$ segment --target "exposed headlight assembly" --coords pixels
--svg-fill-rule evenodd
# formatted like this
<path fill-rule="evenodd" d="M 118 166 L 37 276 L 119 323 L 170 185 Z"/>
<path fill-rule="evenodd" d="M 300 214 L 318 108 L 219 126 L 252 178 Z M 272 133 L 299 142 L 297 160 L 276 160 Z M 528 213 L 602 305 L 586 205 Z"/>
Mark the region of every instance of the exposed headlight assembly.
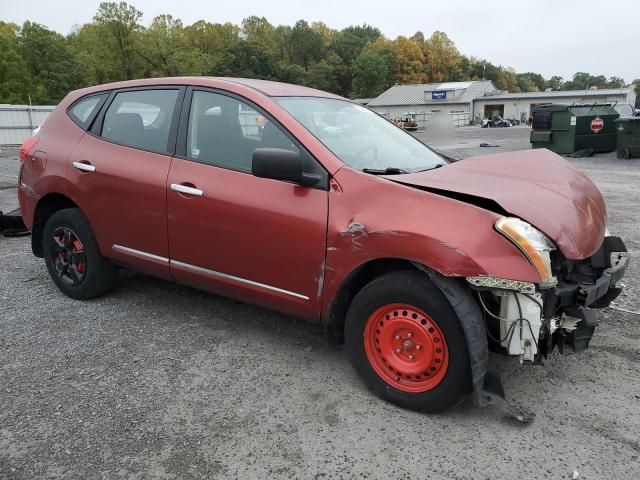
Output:
<path fill-rule="evenodd" d="M 496 222 L 495 227 L 498 231 L 518 247 L 537 271 L 541 279 L 540 286 L 541 288 L 554 286 L 558 280 L 553 276 L 551 269 L 550 258 L 549 252 L 556 249 L 552 241 L 531 225 L 518 218 L 510 217 L 502 217 Z"/>

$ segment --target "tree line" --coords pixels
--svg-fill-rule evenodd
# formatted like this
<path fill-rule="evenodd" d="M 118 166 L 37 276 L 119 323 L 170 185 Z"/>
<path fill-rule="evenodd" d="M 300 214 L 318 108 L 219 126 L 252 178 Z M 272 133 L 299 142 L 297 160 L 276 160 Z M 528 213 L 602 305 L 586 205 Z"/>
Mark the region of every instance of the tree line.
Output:
<path fill-rule="evenodd" d="M 364 24 L 336 30 L 321 22 L 297 21 L 294 26 L 272 25 L 265 17 L 249 16 L 239 25 L 200 20 L 188 26 L 170 15 L 158 15 L 147 28 L 141 23 L 143 13 L 127 3 L 104 2 L 100 4 L 92 22 L 76 27 L 69 35 L 64 36 L 42 25 L 28 21 L 21 26 L 0 21 L 0 103 L 56 104 L 71 90 L 97 84 L 145 77 L 195 75 L 248 77 L 274 80 L 310 86 L 353 98 L 375 97 L 396 83 L 420 83 L 488 79 L 499 89 L 512 92 L 598 88 L 617 88 L 626 85 L 620 77 L 595 76 L 582 72 L 576 73 L 570 81 L 554 75 L 549 80 L 534 72 L 516 73 L 513 69 L 461 54 L 445 32 L 436 31 L 428 38 L 421 32 L 391 40 L 385 37 L 378 28 Z M 640 95 L 640 80 L 636 80 L 636 89 Z"/>

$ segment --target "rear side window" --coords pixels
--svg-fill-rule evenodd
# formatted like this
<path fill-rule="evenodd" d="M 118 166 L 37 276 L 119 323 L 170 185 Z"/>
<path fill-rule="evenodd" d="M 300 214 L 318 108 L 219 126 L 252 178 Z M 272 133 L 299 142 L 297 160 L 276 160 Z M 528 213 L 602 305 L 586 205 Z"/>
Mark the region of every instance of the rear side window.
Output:
<path fill-rule="evenodd" d="M 95 95 L 82 99 L 73 105 L 69 110 L 69 115 L 75 123 L 84 128 L 86 128 L 96 112 L 98 107 L 106 97 L 108 95 L 104 94 L 102 95 Z"/>
<path fill-rule="evenodd" d="M 118 93 L 115 97 L 105 113 L 101 136 L 106 139 L 128 146 L 161 153 L 166 153 L 170 151 L 168 143 L 172 121 L 179 93 L 178 89 L 154 89 L 150 90 L 131 91 Z"/>

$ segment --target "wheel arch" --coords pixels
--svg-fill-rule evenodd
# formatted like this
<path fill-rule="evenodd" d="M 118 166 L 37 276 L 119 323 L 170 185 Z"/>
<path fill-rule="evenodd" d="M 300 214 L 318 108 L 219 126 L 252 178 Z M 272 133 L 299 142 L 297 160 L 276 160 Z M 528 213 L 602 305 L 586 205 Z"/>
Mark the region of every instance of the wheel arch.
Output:
<path fill-rule="evenodd" d="M 414 262 L 406 259 L 398 258 L 377 258 L 366 262 L 358 266 L 347 275 L 338 289 L 336 294 L 329 304 L 324 323 L 325 336 L 330 343 L 336 345 L 344 343 L 344 329 L 347 311 L 352 300 L 363 287 L 376 278 L 384 274 L 396 271 L 409 270 L 419 270 Z"/>
<path fill-rule="evenodd" d="M 337 294 L 330 303 L 324 325 L 326 340 L 335 345 L 344 343 L 344 332 L 346 316 L 350 304 L 357 293 L 368 283 L 381 275 L 395 271 L 407 270 L 412 271 L 419 271 L 425 274 L 445 296 L 458 316 L 467 341 L 469 352 L 474 404 L 481 406 L 487 405 L 487 400 L 483 392 L 484 381 L 488 367 L 488 346 L 485 326 L 480 308 L 464 279 L 444 276 L 431 268 L 418 262 L 400 258 L 380 258 L 363 263 L 352 271 L 341 284 Z"/>
<path fill-rule="evenodd" d="M 66 195 L 57 192 L 53 192 L 47 194 L 38 200 L 35 208 L 32 229 L 32 237 L 31 242 L 32 250 L 35 256 L 41 258 L 43 257 L 42 243 L 44 227 L 49 218 L 56 212 L 68 208 L 79 208 L 77 204 L 70 198 Z"/>

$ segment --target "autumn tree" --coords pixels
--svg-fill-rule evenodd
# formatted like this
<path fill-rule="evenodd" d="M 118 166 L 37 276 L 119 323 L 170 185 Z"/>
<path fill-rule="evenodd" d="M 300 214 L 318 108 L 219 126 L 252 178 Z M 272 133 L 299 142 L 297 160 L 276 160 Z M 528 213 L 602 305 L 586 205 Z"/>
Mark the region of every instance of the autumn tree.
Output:
<path fill-rule="evenodd" d="M 524 91 L 621 87 L 625 85 L 623 78 L 578 72 L 567 82 L 557 75 L 547 80 L 535 72 L 517 73 L 512 69 L 460 54 L 454 43 L 444 32 L 437 31 L 427 36 L 420 30 L 410 37 L 400 36 L 394 40 L 384 37 L 379 29 L 370 25 L 356 25 L 336 30 L 322 22 L 297 21 L 293 26 L 271 24 L 265 17 L 249 16 L 239 25 L 199 20 L 189 26 L 171 15 L 157 15 L 146 28 L 141 23 L 143 13 L 127 3 L 104 2 L 100 4 L 93 21 L 77 27 L 66 37 L 35 23 L 27 22 L 23 27 L 0 21 L 0 102 L 28 102 L 31 95 L 33 102 L 56 103 L 70 90 L 85 86 L 142 77 L 186 75 L 240 76 L 276 80 L 315 87 L 346 96 L 371 97 L 377 95 L 395 83 L 417 83 L 490 79 L 499 90 Z"/>
<path fill-rule="evenodd" d="M 426 83 L 426 75 L 424 71 L 424 54 L 420 46 L 408 38 L 400 35 L 393 43 L 393 53 L 392 78 L 394 82 L 407 84 Z"/>
<path fill-rule="evenodd" d="M 461 72 L 460 65 L 461 55 L 454 43 L 444 32 L 436 31 L 431 36 L 431 37 L 423 42 L 423 49 L 425 61 L 426 73 L 430 82 L 454 81 L 460 78 Z"/>

